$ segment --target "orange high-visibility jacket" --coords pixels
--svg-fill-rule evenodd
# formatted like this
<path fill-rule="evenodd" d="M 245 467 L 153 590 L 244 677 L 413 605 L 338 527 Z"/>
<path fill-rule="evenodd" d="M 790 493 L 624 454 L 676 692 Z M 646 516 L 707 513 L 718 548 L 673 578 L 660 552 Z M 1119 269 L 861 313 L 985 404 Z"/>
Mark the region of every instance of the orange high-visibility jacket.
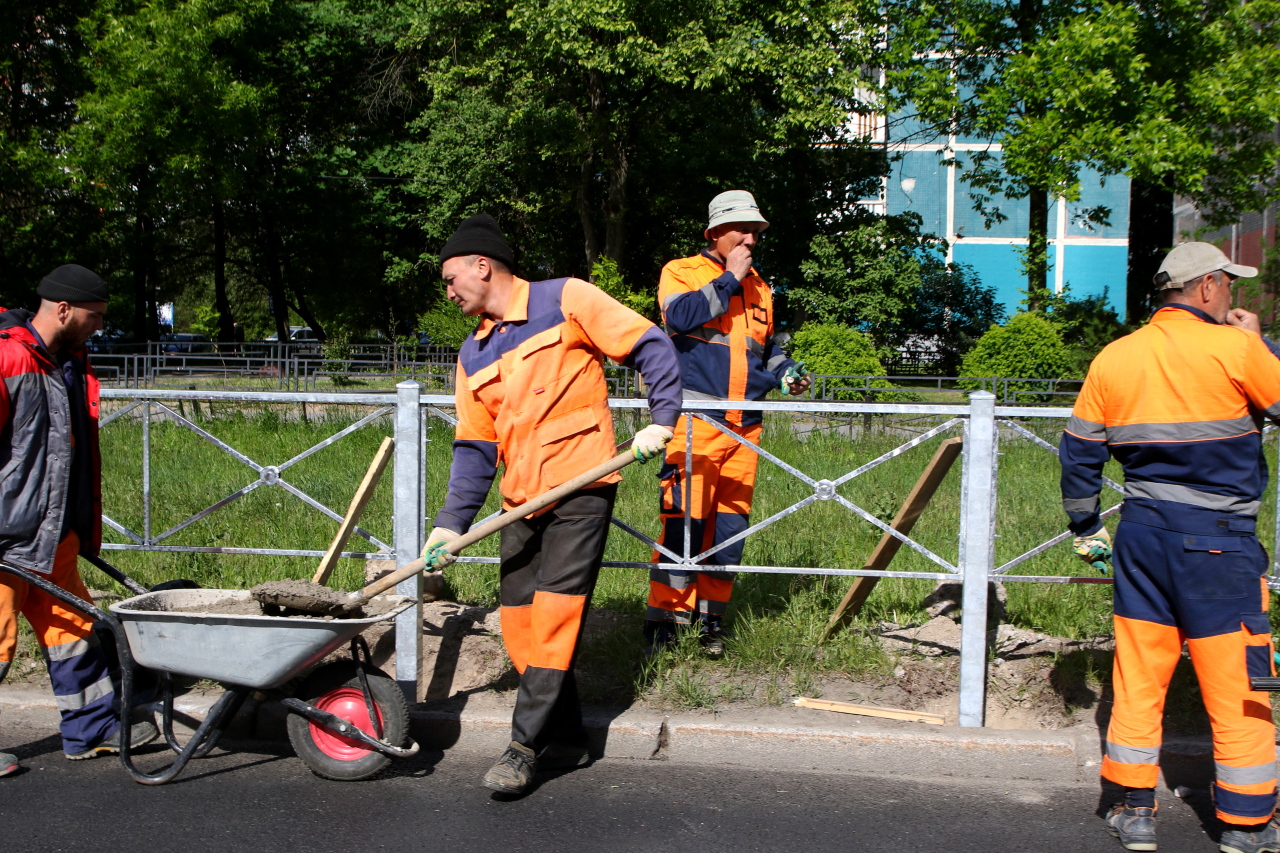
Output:
<path fill-rule="evenodd" d="M 1062 503 L 1078 536 L 1098 530 L 1102 469 L 1111 454 L 1123 465 L 1126 497 L 1170 502 L 1255 517 L 1268 479 L 1260 432 L 1263 417 L 1280 419 L 1280 362 L 1258 335 L 1217 322 L 1202 311 L 1176 303 L 1159 309 L 1147 326 L 1108 345 L 1093 361 L 1060 443 Z"/>
<path fill-rule="evenodd" d="M 774 342 L 772 290 L 754 270 L 742 283 L 705 249 L 701 254 L 668 262 L 661 272 L 658 297 L 664 324 L 679 354 L 684 386 L 690 399 L 759 400 L 780 387 L 781 378 L 794 363 Z M 727 411 L 722 419 L 737 426 L 761 423 L 759 412 Z"/>
<path fill-rule="evenodd" d="M 531 283 L 516 277 L 504 318 L 499 322 L 485 316 L 459 352 L 456 376 L 457 423 L 448 497 L 434 524 L 460 532 L 466 531 L 485 498 L 498 465 L 506 466 L 500 486 L 505 508 L 512 508 L 614 457 L 614 432 L 603 369 L 603 356 L 638 369 L 646 382 L 652 421 L 671 427 L 675 425 L 681 405 L 681 385 L 677 360 L 669 340 L 655 325 L 584 280 L 572 278 Z M 617 482 L 621 475 L 616 473 L 600 482 Z"/>

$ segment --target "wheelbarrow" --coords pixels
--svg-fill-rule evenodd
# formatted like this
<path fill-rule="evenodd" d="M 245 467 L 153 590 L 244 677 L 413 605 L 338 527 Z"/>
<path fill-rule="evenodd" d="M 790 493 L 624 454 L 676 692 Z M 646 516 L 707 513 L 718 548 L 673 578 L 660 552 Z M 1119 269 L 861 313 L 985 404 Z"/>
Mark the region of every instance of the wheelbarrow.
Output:
<path fill-rule="evenodd" d="M 248 696 L 256 691 L 281 703 L 288 711 L 288 737 L 298 757 L 318 776 L 339 781 L 354 781 L 373 777 L 395 758 L 412 757 L 420 747 L 408 738 L 408 705 L 397 683 L 372 664 L 368 646 L 360 633 L 373 624 L 393 618 L 412 604 L 412 598 L 395 595 L 379 596 L 390 608 L 373 617 L 336 620 L 198 612 L 201 606 L 234 599 L 250 600 L 248 590 L 182 589 L 155 590 L 112 604 L 109 613 L 52 584 L 46 577 L 0 561 L 0 571 L 19 577 L 77 611 L 108 626 L 114 638 L 120 662 L 120 762 L 136 782 L 158 786 L 174 779 L 193 758 L 202 758 L 215 748 L 224 730 Z M 177 757 L 167 768 L 149 773 L 135 768 L 130 740 L 135 669 L 138 665 L 160 673 L 163 737 Z M 181 745 L 174 734 L 174 676 L 219 681 L 225 691 L 187 742 Z M 351 658 L 315 666 L 344 643 L 349 643 Z M 131 581 L 125 585 L 135 591 L 141 587 Z"/>

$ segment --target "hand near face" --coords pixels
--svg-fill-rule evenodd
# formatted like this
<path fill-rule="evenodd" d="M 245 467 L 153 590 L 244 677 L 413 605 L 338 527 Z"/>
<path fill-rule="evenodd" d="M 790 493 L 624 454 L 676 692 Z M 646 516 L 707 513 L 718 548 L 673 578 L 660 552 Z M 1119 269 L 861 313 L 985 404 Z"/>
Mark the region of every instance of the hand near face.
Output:
<path fill-rule="evenodd" d="M 753 259 L 751 247 L 744 243 L 740 243 L 730 250 L 726 258 L 725 268 L 734 274 L 741 283 L 750 273 Z"/>
<path fill-rule="evenodd" d="M 1226 324 L 1240 328 L 1260 336 L 1262 335 L 1260 321 L 1257 315 L 1242 308 L 1233 308 L 1228 312 L 1225 320 Z"/>

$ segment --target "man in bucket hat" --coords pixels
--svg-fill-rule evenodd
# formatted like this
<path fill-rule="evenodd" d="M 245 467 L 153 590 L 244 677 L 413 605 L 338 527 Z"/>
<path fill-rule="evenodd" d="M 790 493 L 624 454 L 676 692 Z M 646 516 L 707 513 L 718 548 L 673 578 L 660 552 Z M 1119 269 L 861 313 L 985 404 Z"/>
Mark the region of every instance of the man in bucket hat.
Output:
<path fill-rule="evenodd" d="M 774 342 L 772 291 L 753 267 L 753 252 L 763 231 L 769 227 L 752 194 L 740 189 L 717 194 L 708 207 L 707 246 L 695 256 L 670 261 L 662 270 L 657 297 L 665 326 L 679 354 L 686 400 L 757 401 L 776 389 L 794 395 L 808 389 L 811 379 Z M 748 528 L 758 457 L 751 445 L 758 445 L 762 431 L 761 413 L 729 409 L 706 412 L 733 436 L 700 419 L 693 419 L 693 464 L 686 459 L 686 419 L 681 417 L 661 470 L 661 547 L 674 554 L 684 554 L 686 493 L 691 505 L 690 546 L 695 555 L 725 542 Z M 721 624 L 732 592 L 733 573 L 724 571 L 687 571 L 664 568 L 652 569 L 644 632 L 650 654 L 673 640 L 678 627 L 696 627 L 705 653 L 713 658 L 724 655 L 726 632 Z M 745 541 L 739 540 L 708 556 L 704 564 L 719 566 L 739 564 Z M 661 549 L 654 554 L 655 562 L 673 562 Z"/>
<path fill-rule="evenodd" d="M 1111 456 L 1122 464 L 1125 476 L 1124 500 L 1114 548 L 1115 698 L 1101 766 L 1102 777 L 1125 788 L 1125 797 L 1106 817 L 1107 828 L 1128 850 L 1156 850 L 1156 800 L 1165 694 L 1186 642 L 1213 728 L 1216 777 L 1212 792 L 1217 815 L 1226 825 L 1219 848 L 1228 853 L 1280 852 L 1280 827 L 1273 820 L 1276 803 L 1276 748 L 1269 693 L 1252 690 L 1250 678 L 1273 675 L 1266 554 L 1255 534 L 1257 513 L 1268 477 L 1259 434 L 1263 418 L 1280 419 L 1280 363 L 1264 343 L 1256 315 L 1231 306 L 1233 281 L 1258 274 L 1256 269 L 1235 264 L 1210 243 L 1184 243 L 1170 251 L 1154 280 L 1164 302 L 1148 325 L 1106 347 L 1093 362 L 1060 443 L 1063 503 L 1078 555 L 1104 572 L 1113 547 L 1098 512 L 1103 467 Z"/>

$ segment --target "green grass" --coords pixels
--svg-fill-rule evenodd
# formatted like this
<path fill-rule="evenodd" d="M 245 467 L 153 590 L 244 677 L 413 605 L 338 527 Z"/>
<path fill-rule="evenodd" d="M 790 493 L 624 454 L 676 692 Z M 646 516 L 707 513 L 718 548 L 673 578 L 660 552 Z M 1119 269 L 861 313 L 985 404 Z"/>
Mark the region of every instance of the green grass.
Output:
<path fill-rule="evenodd" d="M 584 694 L 595 700 L 625 700 L 643 694 L 680 707 L 701 707 L 737 698 L 766 703 L 812 689 L 820 676 L 884 677 L 890 662 L 859 628 L 882 620 L 903 624 L 928 619 L 919 603 L 934 587 L 933 580 L 881 580 L 853 627 L 820 646 L 817 639 L 851 579 L 817 575 L 741 574 L 729 615 L 736 637 L 726 662 L 705 662 L 690 640 L 652 664 L 641 661 L 639 628 L 647 592 L 647 575 L 642 569 L 604 568 L 592 604 L 622 615 L 616 627 L 583 651 Z M 257 479 L 252 470 L 172 420 L 152 423 L 152 531 L 157 534 Z M 325 549 L 338 525 L 279 487 L 263 486 L 167 539 L 164 545 Z M 279 465 L 368 412 L 355 406 L 302 407 L 276 404 L 186 405 L 183 411 L 222 440 L 261 464 Z M 763 447 L 814 478 L 835 478 L 899 445 L 941 418 L 807 420 L 802 439 L 786 415 L 767 420 Z M 1027 440 L 1002 431 L 995 549 L 997 566 L 1063 530 L 1056 458 Z M 817 501 L 754 535 L 747 542 L 744 564 L 844 568 L 861 567 L 882 533 L 833 501 Z M 310 577 L 316 558 L 108 551 L 103 555 L 146 585 L 185 576 L 210 587 L 245 588 L 275 577 Z M 1110 588 L 1106 585 L 1009 583 L 1008 622 L 1070 639 L 1110 633 Z M 391 433 L 390 414 L 282 472 L 282 478 L 342 514 L 382 437 Z M 102 430 L 104 507 L 108 515 L 134 530 L 142 530 L 141 421 L 127 415 Z M 939 436 L 844 484 L 841 494 L 886 521 L 892 517 L 936 448 Z M 957 462 L 914 529 L 912 537 L 951 563 L 957 562 L 961 463 Z M 658 534 L 656 465 L 625 468 L 616 511 L 617 518 L 652 536 Z M 765 459 L 761 461 L 752 520 L 757 522 L 810 494 L 811 489 Z M 499 572 L 492 564 L 458 564 L 447 573 L 458 601 L 495 605 Z M 440 506 L 447 482 L 452 429 L 433 417 L 427 459 L 428 508 Z M 1073 557 L 1065 543 L 1016 567 L 1015 574 L 1080 575 L 1093 571 Z M 388 543 L 392 536 L 392 478 L 389 471 L 367 507 L 361 525 Z M 647 561 L 651 550 L 616 528 L 609 539 L 606 560 Z M 342 559 L 330 583 L 348 590 L 363 583 L 363 563 Z M 934 563 L 904 545 L 891 569 L 939 572 Z M 1036 420 L 1025 425 L 1055 446 L 1062 422 Z M 631 413 L 618 414 L 619 438 L 643 424 Z M 86 579 L 91 587 L 112 589 L 112 581 L 86 565 Z M 497 556 L 497 537 L 472 547 L 469 556 Z M 1269 531 L 1274 501 L 1268 496 L 1259 528 Z M 348 550 L 377 550 L 362 539 L 353 538 Z M 496 488 L 481 516 L 497 509 Z M 107 541 L 123 542 L 125 538 L 108 529 Z M 1104 507 L 1119 500 L 1108 491 Z"/>

